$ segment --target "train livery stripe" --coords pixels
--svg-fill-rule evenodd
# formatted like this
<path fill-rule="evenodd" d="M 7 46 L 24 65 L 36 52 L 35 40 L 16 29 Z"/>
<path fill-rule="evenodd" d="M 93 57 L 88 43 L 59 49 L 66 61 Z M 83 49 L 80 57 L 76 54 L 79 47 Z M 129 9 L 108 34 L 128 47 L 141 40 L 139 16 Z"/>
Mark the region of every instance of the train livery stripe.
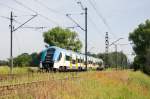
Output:
<path fill-rule="evenodd" d="M 72 60 L 70 60 L 70 69 L 74 68 L 73 67 L 72 64 Z"/>
<path fill-rule="evenodd" d="M 78 60 L 76 60 L 76 69 L 78 69 Z"/>

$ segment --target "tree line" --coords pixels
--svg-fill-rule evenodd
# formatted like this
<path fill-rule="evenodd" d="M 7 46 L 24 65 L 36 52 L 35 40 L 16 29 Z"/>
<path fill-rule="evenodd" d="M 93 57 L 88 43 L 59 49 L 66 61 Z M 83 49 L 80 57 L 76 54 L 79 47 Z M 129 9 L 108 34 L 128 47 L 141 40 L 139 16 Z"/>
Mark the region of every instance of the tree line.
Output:
<path fill-rule="evenodd" d="M 13 61 L 14 67 L 27 67 L 28 66 L 35 67 L 39 66 L 40 62 L 40 53 L 37 53 L 35 52 L 31 54 L 25 53 L 23 53 L 13 58 Z M 10 66 L 10 61 L 9 60 L 11 59 L 6 60 L 8 61 L 4 60 L 0 60 L 0 66 Z"/>
<path fill-rule="evenodd" d="M 77 33 L 68 29 L 64 29 L 59 27 L 56 27 L 52 29 L 47 31 L 48 32 L 44 32 L 43 36 L 44 38 L 44 42 L 48 44 L 48 46 L 57 46 L 68 50 L 72 50 L 76 52 L 80 52 L 82 47 L 82 43 L 79 38 Z M 23 53 L 14 58 L 14 66 L 24 67 L 25 66 L 39 66 L 40 62 L 40 53 L 37 53 L 35 52 L 31 54 L 25 53 Z M 121 52 L 116 52 L 118 53 L 113 52 L 108 54 L 109 59 L 108 60 L 109 67 L 115 67 L 117 65 L 119 67 L 127 67 L 127 58 L 125 54 Z M 93 54 L 92 55 L 89 51 L 88 54 L 90 56 L 91 56 L 105 60 L 105 53 Z M 4 63 L 6 64 L 3 63 L 2 65 L 8 65 L 9 62 Z M 117 54 L 117 58 L 116 56 Z"/>
<path fill-rule="evenodd" d="M 133 44 L 133 49 L 136 55 L 134 59 L 133 65 L 132 65 L 135 71 L 138 70 L 140 70 L 144 72 L 145 73 L 150 74 L 150 20 L 147 20 L 143 23 L 142 23 L 139 25 L 138 26 L 134 31 L 129 34 L 129 39 Z"/>
<path fill-rule="evenodd" d="M 134 61 L 130 68 L 133 68 L 136 72 L 136 70 L 140 70 L 148 74 L 150 74 L 150 20 L 146 20 L 145 23 L 140 24 L 133 32 L 129 33 L 129 41 L 131 41 L 133 45 L 133 49 L 136 55 L 134 59 Z M 60 27 L 55 27 L 43 33 L 44 42 L 50 46 L 57 46 L 68 50 L 72 50 L 78 52 L 80 52 L 83 45 L 78 36 L 78 33 L 75 32 L 68 29 L 64 29 Z M 40 61 L 40 54 L 34 53 L 31 54 L 31 55 L 27 53 L 24 53 L 14 58 L 14 65 L 17 66 L 38 66 Z M 120 67 L 124 67 L 129 68 L 129 63 L 127 57 L 124 53 L 120 52 L 112 52 L 108 54 L 108 59 L 107 64 L 108 62 L 108 67 L 116 67 L 116 66 Z M 104 63 L 106 63 L 105 59 L 106 53 L 92 54 L 90 52 L 87 54 L 95 57 L 100 58 L 104 60 Z M 6 65 L 9 63 L 5 61 L 0 61 L 0 65 Z"/>
<path fill-rule="evenodd" d="M 16 57 L 15 56 L 13 60 L 14 62 L 14 66 L 17 67 L 25 67 L 29 66 L 34 67 L 38 67 L 40 63 L 40 53 L 37 53 L 35 52 L 31 54 L 25 53 L 21 54 Z M 111 52 L 113 53 L 109 53 L 108 55 L 109 59 L 108 57 L 108 63 L 109 67 L 114 68 L 116 68 L 117 65 L 117 68 L 129 68 L 129 63 L 127 59 L 127 57 L 124 53 L 120 52 Z M 90 56 L 92 56 L 96 58 L 101 58 L 99 59 L 105 60 L 105 58 L 106 54 L 104 53 L 95 54 L 91 54 L 89 51 L 88 54 Z M 0 61 L 0 66 L 4 66 L 9 65 L 9 61 Z M 117 53 L 117 58 L 116 56 Z M 104 62 L 105 64 L 105 61 Z"/>
<path fill-rule="evenodd" d="M 106 62 L 106 53 L 90 54 L 92 53 L 88 52 L 89 55 L 94 57 L 102 59 L 104 62 L 105 65 L 107 61 L 107 65 L 109 65 L 105 68 L 109 67 L 110 68 L 120 68 L 124 69 L 131 68 L 130 65 L 130 64 L 126 55 L 122 52 L 112 52 L 108 53 L 107 57 L 108 57 Z"/>

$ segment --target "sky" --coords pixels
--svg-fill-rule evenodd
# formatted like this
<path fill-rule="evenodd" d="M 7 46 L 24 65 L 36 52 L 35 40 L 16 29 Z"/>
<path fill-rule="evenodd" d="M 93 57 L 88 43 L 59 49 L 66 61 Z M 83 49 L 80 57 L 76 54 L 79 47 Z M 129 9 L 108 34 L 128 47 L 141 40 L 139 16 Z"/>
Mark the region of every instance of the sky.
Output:
<path fill-rule="evenodd" d="M 128 57 L 131 62 L 133 59 L 132 52 L 133 54 L 132 46 L 128 40 L 129 33 L 133 31 L 139 24 L 144 22 L 145 20 L 150 18 L 150 12 L 149 14 L 150 4 L 150 0 L 0 0 L 0 60 L 4 59 L 8 59 L 10 56 L 10 27 L 9 29 L 10 22 L 9 17 L 10 19 L 10 12 L 13 11 L 15 21 L 13 23 L 15 28 L 16 28 L 23 23 L 29 19 L 37 12 L 38 16 L 23 26 L 26 27 L 47 27 L 43 29 L 39 29 L 19 28 L 17 31 L 13 32 L 13 56 L 15 57 L 22 53 L 28 53 L 30 54 L 34 52 L 38 53 L 45 48 L 45 44 L 43 40 L 43 33 L 50 29 L 55 27 L 60 26 L 64 28 L 77 26 L 70 20 L 66 16 L 66 14 L 70 14 L 73 19 L 80 24 L 80 26 L 84 28 L 85 16 L 80 14 L 84 12 L 79 4 L 76 2 L 81 1 L 83 6 L 88 8 L 88 51 L 95 53 L 100 53 L 105 52 L 105 33 L 108 32 L 109 34 L 109 39 L 110 45 L 114 41 L 120 38 L 124 38 L 117 42 L 118 46 L 118 51 L 123 51 Z M 78 33 L 80 40 L 84 43 L 85 38 L 84 37 L 84 31 L 79 28 L 75 28 L 71 31 L 75 31 Z M 115 51 L 114 46 L 109 47 L 109 52 Z M 84 52 L 84 45 L 81 51 Z M 127 45 L 119 45 L 121 44 L 129 44 Z"/>

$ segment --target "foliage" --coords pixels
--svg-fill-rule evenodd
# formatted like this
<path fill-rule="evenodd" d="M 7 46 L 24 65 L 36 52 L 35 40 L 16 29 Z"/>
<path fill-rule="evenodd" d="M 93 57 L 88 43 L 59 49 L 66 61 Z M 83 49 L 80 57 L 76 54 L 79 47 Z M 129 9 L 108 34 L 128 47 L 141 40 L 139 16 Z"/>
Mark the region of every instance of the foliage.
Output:
<path fill-rule="evenodd" d="M 147 73 L 149 72 L 147 71 L 150 71 L 150 70 L 150 68 L 146 68 L 148 67 L 146 66 L 150 66 L 150 64 L 147 64 L 149 60 L 147 60 L 148 55 L 147 57 L 148 54 L 149 56 L 149 51 L 148 51 L 150 48 L 150 20 L 146 20 L 144 24 L 140 24 L 134 31 L 130 33 L 129 38 L 129 40 L 133 42 L 134 46 L 133 44 L 133 49 L 136 54 L 136 56 L 134 60 L 134 64 L 133 65 L 135 70 L 139 69 Z M 146 69 L 149 69 L 149 70 L 148 70 Z"/>
<path fill-rule="evenodd" d="M 56 46 L 70 50 L 76 51 L 80 51 L 82 47 L 82 44 L 78 37 L 78 34 L 75 32 L 68 30 L 70 29 L 65 29 L 58 27 L 56 27 L 52 29 L 46 32 L 45 31 L 43 36 L 44 38 L 44 42 L 50 45 L 51 46 Z"/>
<path fill-rule="evenodd" d="M 35 67 L 39 66 L 40 58 L 40 54 L 39 54 L 35 52 L 31 54 L 25 53 L 22 54 L 17 56 L 17 57 L 14 58 L 14 66 L 18 66 L 16 67 L 20 66 L 18 67 L 30 66 Z"/>
<path fill-rule="evenodd" d="M 38 66 L 39 66 L 40 62 L 40 54 L 38 54 L 35 52 L 30 55 L 31 57 L 30 67 L 31 66 L 35 66 L 33 67 Z"/>
<path fill-rule="evenodd" d="M 128 64 L 127 57 L 123 52 L 119 52 L 115 53 L 117 52 L 111 52 L 113 53 L 108 53 L 108 65 L 111 67 L 116 67 L 116 65 L 119 67 L 123 67 L 121 68 L 126 67 L 126 69 Z M 104 64 L 106 60 L 105 59 L 106 54 L 104 53 L 100 53 L 98 54 L 90 54 L 91 56 L 99 58 L 103 60 L 104 60 Z"/>
<path fill-rule="evenodd" d="M 150 93 L 149 95 L 150 89 L 150 77 L 146 75 L 141 72 L 133 72 L 129 70 L 121 71 L 115 71 L 111 70 L 113 71 L 109 71 L 93 72 L 95 71 L 89 72 L 79 72 L 78 74 L 71 72 L 73 73 L 54 73 L 56 74 L 50 73 L 38 73 L 31 75 L 24 75 L 21 77 L 15 77 L 17 78 L 12 81 L 11 79 L 10 83 L 7 82 L 8 84 L 16 86 L 17 86 L 18 84 L 18 89 L 13 89 L 16 93 L 12 95 L 10 91 L 9 95 L 1 96 L 0 97 L 0 98 L 4 99 L 7 98 L 14 99 L 14 97 L 18 97 L 18 99 L 29 99 L 27 98 L 34 99 L 38 98 L 43 99 L 93 99 L 150 99 Z M 29 83 L 30 82 L 34 82 L 34 85 L 30 85 L 23 87 L 19 86 L 19 84 L 25 83 Z M 40 81 L 38 85 L 37 85 L 36 81 Z M 6 86 L 2 82 L 1 86 Z M 47 81 L 48 82 L 40 83 L 43 81 Z M 64 78 L 63 79 L 63 80 L 60 79 Z M 74 76 L 72 75 L 75 74 Z M 74 77 L 73 79 L 71 78 Z"/>
<path fill-rule="evenodd" d="M 146 59 L 146 63 L 144 71 L 145 72 L 148 74 L 150 74 L 150 49 L 147 50 Z"/>
<path fill-rule="evenodd" d="M 17 67 L 13 68 L 13 73 L 16 74 L 21 74 L 28 73 L 28 68 L 26 67 Z M 1 66 L 0 69 L 0 74 L 10 74 L 10 68 L 7 66 Z"/>
<path fill-rule="evenodd" d="M 2 60 L 0 60 L 0 66 L 3 66 L 6 65 L 4 66 L 8 65 L 8 61 Z"/>
<path fill-rule="evenodd" d="M 30 55 L 28 53 L 24 53 L 20 55 L 15 58 L 14 59 L 14 64 L 15 66 L 19 66 L 24 67 L 25 66 L 29 66 L 32 59 Z"/>

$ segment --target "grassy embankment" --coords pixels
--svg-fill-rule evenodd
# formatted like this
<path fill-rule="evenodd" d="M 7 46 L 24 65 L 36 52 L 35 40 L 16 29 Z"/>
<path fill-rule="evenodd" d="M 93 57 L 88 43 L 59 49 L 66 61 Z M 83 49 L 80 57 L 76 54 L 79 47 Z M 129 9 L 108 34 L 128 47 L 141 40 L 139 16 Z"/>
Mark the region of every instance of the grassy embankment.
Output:
<path fill-rule="evenodd" d="M 18 94 L 7 96 L 7 98 L 12 98 L 18 99 L 21 97 L 30 97 L 30 99 L 34 99 L 38 97 L 42 97 L 39 99 L 45 99 L 43 98 L 52 99 L 150 99 L 150 77 L 144 74 L 139 71 L 138 72 L 134 72 L 129 70 L 121 71 L 115 71 L 108 70 L 110 71 L 94 72 L 95 71 L 88 72 L 84 72 L 78 73 L 79 79 L 65 80 L 61 81 L 59 80 L 54 82 L 52 81 L 51 83 L 52 85 L 41 86 L 41 87 L 28 90 L 28 93 Z M 71 73 L 58 73 L 54 76 L 60 78 L 64 77 L 64 78 L 71 74 Z M 39 74 L 37 75 L 43 79 L 40 80 L 48 79 L 46 77 L 44 78 L 42 77 L 47 76 L 44 74 Z M 46 74 L 49 75 L 53 75 L 51 74 Z"/>
<path fill-rule="evenodd" d="M 24 74 L 28 72 L 28 68 L 26 67 L 21 67 L 23 68 L 19 67 L 17 67 L 13 69 L 13 73 L 16 74 Z M 0 74 L 10 74 L 10 68 L 7 66 L 0 66 Z"/>

